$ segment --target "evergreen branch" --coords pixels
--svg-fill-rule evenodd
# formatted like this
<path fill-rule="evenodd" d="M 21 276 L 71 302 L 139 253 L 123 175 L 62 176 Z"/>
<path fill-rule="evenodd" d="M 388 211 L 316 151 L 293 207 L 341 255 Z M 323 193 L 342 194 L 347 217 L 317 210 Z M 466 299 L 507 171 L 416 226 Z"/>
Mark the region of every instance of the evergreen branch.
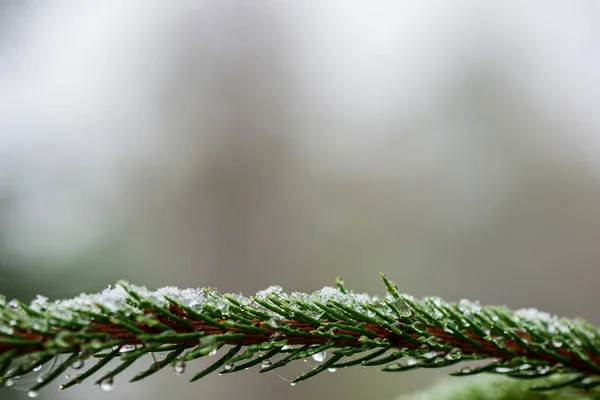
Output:
<path fill-rule="evenodd" d="M 220 369 L 223 375 L 257 366 L 259 372 L 272 371 L 296 360 L 313 357 L 319 364 L 293 380 L 294 384 L 323 372 L 356 365 L 383 366 L 383 371 L 396 372 L 420 368 L 439 368 L 470 360 L 486 359 L 487 363 L 477 367 L 466 366 L 451 375 L 461 376 L 487 372 L 524 380 L 545 378 L 541 384 L 535 383 L 532 390 L 550 390 L 566 386 L 587 390 L 600 386 L 600 333 L 596 328 L 582 320 L 561 319 L 533 309 L 511 310 L 504 307 L 481 306 L 476 302 L 449 303 L 433 297 L 419 300 L 399 292 L 397 286 L 382 275 L 388 294 L 382 299 L 352 292 L 337 277 L 335 287 L 326 287 L 314 293 L 284 293 L 281 287 L 273 286 L 250 298 L 237 294 L 222 294 L 213 288 L 183 289 L 168 287 L 152 291 L 123 282 L 96 295 L 81 295 L 73 299 L 51 302 L 41 295 L 29 305 L 0 298 L 0 388 L 12 385 L 19 376 L 38 371 L 43 365 L 54 362 L 52 370 L 40 376 L 28 395 L 32 397 L 69 368 L 78 369 L 90 358 L 98 359 L 93 366 L 59 387 L 64 389 L 82 382 L 98 372 L 112 360 L 119 358 L 122 362 L 95 382 L 105 390 L 110 390 L 116 377 L 142 357 L 155 352 L 167 353 L 166 357 L 153 363 L 150 368 L 134 376 L 131 381 L 141 380 L 170 365 L 179 374 L 184 372 L 188 363 L 197 358 L 214 356 L 224 345 L 229 348 L 218 360 L 192 377 L 194 381 Z M 69 356 L 63 361 L 56 362 L 63 355 Z"/>

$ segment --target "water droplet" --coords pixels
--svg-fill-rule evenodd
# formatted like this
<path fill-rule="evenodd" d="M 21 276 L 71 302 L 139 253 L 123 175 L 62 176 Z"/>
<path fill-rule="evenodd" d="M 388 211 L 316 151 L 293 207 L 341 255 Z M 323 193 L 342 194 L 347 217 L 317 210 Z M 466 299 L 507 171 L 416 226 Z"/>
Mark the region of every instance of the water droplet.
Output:
<path fill-rule="evenodd" d="M 208 356 L 213 356 L 217 354 L 218 350 L 216 348 L 212 350 L 208 353 Z"/>
<path fill-rule="evenodd" d="M 524 364 L 520 365 L 518 369 L 521 370 L 525 370 L 529 369 L 533 367 L 531 364 Z"/>
<path fill-rule="evenodd" d="M 174 371 L 177 375 L 180 375 L 184 373 L 185 371 L 186 365 L 184 360 L 177 360 L 173 367 Z"/>
<path fill-rule="evenodd" d="M 40 375 L 36 378 L 36 382 L 39 383 L 43 382 L 45 378 L 45 376 L 44 375 Z"/>
<path fill-rule="evenodd" d="M 119 351 L 122 352 L 127 352 L 132 351 L 136 349 L 136 346 L 134 345 L 121 345 Z"/>
<path fill-rule="evenodd" d="M 37 398 L 39 396 L 39 392 L 34 390 L 30 390 L 28 393 L 28 397 L 33 398 Z"/>
<path fill-rule="evenodd" d="M 269 339 L 269 342 L 274 343 L 272 342 L 277 342 L 282 341 L 286 339 L 286 337 L 285 335 L 280 333 L 276 333 L 276 334 L 271 335 Z"/>
<path fill-rule="evenodd" d="M 500 373 L 507 373 L 511 371 L 512 371 L 512 369 L 507 367 L 499 367 L 495 369 L 495 372 Z"/>
<path fill-rule="evenodd" d="M 426 342 L 430 345 L 436 345 L 441 339 L 437 337 L 433 336 L 428 336 L 430 337 L 426 338 Z"/>
<path fill-rule="evenodd" d="M 272 366 L 272 362 L 269 360 L 263 360 L 261 365 L 261 369 L 264 369 L 268 368 Z"/>
<path fill-rule="evenodd" d="M 326 351 L 323 351 L 312 355 L 313 360 L 318 361 L 316 362 L 321 362 L 325 361 L 327 355 Z"/>
<path fill-rule="evenodd" d="M 160 353 L 159 356 L 161 359 L 164 358 L 165 354 L 164 353 Z"/>
<path fill-rule="evenodd" d="M 260 351 L 257 353 L 258 357 L 262 357 L 266 355 L 269 352 L 262 350 L 264 351 Z"/>
<path fill-rule="evenodd" d="M 336 372 L 337 370 L 337 368 L 328 368 L 328 371 L 332 373 Z"/>
<path fill-rule="evenodd" d="M 447 359 L 452 360 L 457 360 L 461 358 L 462 356 L 462 351 L 460 348 L 456 347 L 452 349 L 451 349 L 449 353 L 446 356 Z"/>
<path fill-rule="evenodd" d="M 101 381 L 100 386 L 102 390 L 107 392 L 112 390 L 114 387 L 114 381 L 112 377 L 110 377 Z"/>
<path fill-rule="evenodd" d="M 225 371 L 230 371 L 234 368 L 234 364 L 228 363 L 230 364 L 225 364 L 223 367 Z"/>
<path fill-rule="evenodd" d="M 597 382 L 596 379 L 597 378 L 587 377 L 580 382 L 584 385 L 588 385 L 592 383 Z"/>
<path fill-rule="evenodd" d="M 411 311 L 410 308 L 403 298 L 397 298 L 393 303 L 393 304 L 398 311 L 399 311 L 401 315 L 405 317 L 409 317 L 411 315 Z"/>
<path fill-rule="evenodd" d="M 77 370 L 77 369 L 81 369 L 84 365 L 85 363 L 83 359 L 78 359 L 71 364 L 71 368 Z"/>
<path fill-rule="evenodd" d="M 69 374 L 65 374 L 65 379 L 69 380 L 70 378 L 71 380 L 71 375 Z"/>
<path fill-rule="evenodd" d="M 288 350 L 292 349 L 292 346 L 290 345 L 285 345 L 283 346 L 282 346 L 281 350 Z"/>
<path fill-rule="evenodd" d="M 417 364 L 420 362 L 415 358 L 411 357 L 408 357 L 403 360 L 404 361 L 404 365 L 408 366 L 412 366 Z"/>
<path fill-rule="evenodd" d="M 563 342 L 557 339 L 553 339 L 555 340 L 552 340 L 552 346 L 557 347 L 555 348 L 559 348 L 562 347 L 563 343 Z"/>
<path fill-rule="evenodd" d="M 549 372 L 550 371 L 550 367 L 548 366 L 538 367 L 537 372 L 540 374 L 545 374 Z"/>
<path fill-rule="evenodd" d="M 298 382 L 290 382 L 290 386 L 295 386 L 297 383 Z"/>
<path fill-rule="evenodd" d="M 32 369 L 32 371 L 37 372 L 41 370 L 42 369 L 42 365 L 40 365 L 42 364 L 38 365 Z"/>
<path fill-rule="evenodd" d="M 471 372 L 471 368 L 467 367 L 463 367 L 460 371 L 462 373 L 466 374 Z"/>
<path fill-rule="evenodd" d="M 426 326 L 423 322 L 419 321 L 415 321 L 411 326 L 417 330 L 421 331 L 425 331 Z"/>
<path fill-rule="evenodd" d="M 13 379 L 7 379 L 4 383 L 4 384 L 6 387 L 10 387 L 14 385 L 15 383 Z"/>

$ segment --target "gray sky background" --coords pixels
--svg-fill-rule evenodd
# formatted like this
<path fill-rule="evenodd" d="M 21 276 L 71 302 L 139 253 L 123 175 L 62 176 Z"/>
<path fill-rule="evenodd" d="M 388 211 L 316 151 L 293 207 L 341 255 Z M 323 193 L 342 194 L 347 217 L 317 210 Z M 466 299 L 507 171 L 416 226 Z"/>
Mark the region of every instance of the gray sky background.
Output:
<path fill-rule="evenodd" d="M 567 316 L 581 315 L 600 324 L 596 307 L 600 227 L 600 102 L 599 3 L 594 1 L 456 2 L 338 1 L 147 1 L 61 2 L 0 1 L 0 274 L 0 291 L 28 299 L 36 292 L 69 297 L 83 290 L 98 291 L 122 277 L 143 285 L 217 286 L 225 291 L 251 293 L 274 283 L 291 290 L 315 290 L 341 275 L 356 290 L 383 293 L 377 272 L 386 271 L 407 293 L 459 299 L 465 297 L 517 307 L 534 306 Z M 197 398 L 198 392 L 214 398 L 257 398 L 286 396 L 291 400 L 337 392 L 346 399 L 385 399 L 426 385 L 445 373 L 417 372 L 398 377 L 369 370 L 347 370 L 291 387 L 275 376 L 212 377 L 197 385 L 186 385 L 166 373 L 145 385 L 117 384 L 115 396 L 138 398 Z M 98 389 L 85 387 L 63 393 L 45 392 L 46 399 L 109 398 Z"/>

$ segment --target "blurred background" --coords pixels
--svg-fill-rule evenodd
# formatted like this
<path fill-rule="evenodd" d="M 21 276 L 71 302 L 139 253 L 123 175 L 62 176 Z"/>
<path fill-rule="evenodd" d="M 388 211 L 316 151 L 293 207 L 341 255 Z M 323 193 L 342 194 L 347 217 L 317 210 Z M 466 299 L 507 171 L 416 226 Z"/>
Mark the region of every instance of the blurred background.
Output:
<path fill-rule="evenodd" d="M 600 276 L 600 55 L 598 51 L 600 3 L 593 1 L 491 1 L 415 2 L 347 0 L 163 1 L 44 2 L 0 0 L 0 293 L 29 301 L 38 292 L 55 299 L 101 290 L 121 279 L 148 286 L 215 286 L 224 291 L 250 294 L 276 283 L 288 290 L 312 291 L 329 284 L 340 274 L 355 291 L 384 294 L 378 273 L 384 271 L 406 292 L 416 296 L 437 295 L 449 300 L 478 299 L 483 303 L 538 308 L 568 317 L 582 316 L 599 325 L 597 281 Z M 386 399 L 430 385 L 449 370 L 385 374 L 373 369 L 354 368 L 315 378 L 294 387 L 275 375 L 250 371 L 232 376 L 210 376 L 195 385 L 167 370 L 144 383 L 126 384 L 123 376 L 109 395 L 89 383 L 62 393 L 46 388 L 41 399 L 227 399 L 304 398 Z M 25 399 L 27 384 L 2 392 L 2 399 Z M 278 372 L 290 379 L 309 366 L 299 364 Z M 199 361 L 187 371 L 202 369 Z"/>

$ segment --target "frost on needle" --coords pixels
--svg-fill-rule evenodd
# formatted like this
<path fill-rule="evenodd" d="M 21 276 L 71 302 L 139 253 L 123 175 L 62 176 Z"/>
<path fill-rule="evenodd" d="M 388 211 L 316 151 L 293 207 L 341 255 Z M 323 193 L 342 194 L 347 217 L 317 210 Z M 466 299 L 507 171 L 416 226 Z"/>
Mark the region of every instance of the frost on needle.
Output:
<path fill-rule="evenodd" d="M 511 310 L 504 307 L 485 306 L 465 300 L 452 304 L 435 297 L 419 299 L 400 293 L 396 285 L 381 274 L 388 293 L 380 298 L 347 290 L 340 278 L 334 287 L 326 287 L 312 293 L 286 292 L 279 286 L 272 286 L 249 298 L 239 294 L 224 294 L 213 288 L 182 289 L 166 287 L 153 291 L 123 281 L 97 294 L 83 294 L 72 299 L 53 301 L 39 295 L 30 305 L 0 297 L 0 389 L 14 385 L 20 376 L 38 372 L 46 364 L 52 366 L 39 376 L 29 392 L 29 397 L 36 397 L 41 389 L 65 374 L 70 378 L 58 387 L 64 389 L 92 378 L 105 391 L 111 390 L 120 373 L 144 356 L 151 353 L 154 361 L 148 369 L 134 376 L 131 381 L 141 380 L 168 366 L 178 375 L 188 373 L 193 382 L 213 372 L 227 374 L 252 368 L 261 373 L 280 368 L 291 362 L 311 357 L 318 364 L 290 382 L 294 384 L 326 371 L 330 372 L 357 365 L 378 367 L 387 372 L 397 372 L 420 368 L 437 368 L 473 360 L 486 360 L 474 366 L 466 364 L 451 375 L 470 375 L 488 372 L 532 381 L 532 390 L 547 390 L 567 386 L 589 390 L 600 384 L 600 336 L 596 328 L 582 320 L 561 319 L 533 309 Z M 205 370 L 194 371 L 193 361 L 205 356 L 214 360 Z M 112 371 L 103 368 L 114 359 L 121 361 Z"/>

